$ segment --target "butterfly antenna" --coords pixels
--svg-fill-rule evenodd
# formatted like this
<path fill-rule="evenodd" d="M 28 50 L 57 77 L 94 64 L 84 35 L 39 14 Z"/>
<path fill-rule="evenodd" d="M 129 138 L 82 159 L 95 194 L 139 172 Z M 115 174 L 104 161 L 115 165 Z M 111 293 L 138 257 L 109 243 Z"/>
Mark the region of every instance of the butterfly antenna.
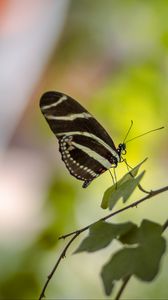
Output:
<path fill-rule="evenodd" d="M 125 142 L 127 143 L 133 140 L 143 136 L 147 134 L 155 131 L 160 130 L 164 128 L 164 126 L 162 126 L 162 127 L 151 130 L 146 132 L 131 139 Z M 127 135 L 128 137 L 128 134 Z"/>
<path fill-rule="evenodd" d="M 133 121 L 131 119 L 131 124 L 129 128 L 123 141 L 123 145 L 124 144 L 126 139 L 128 136 L 133 125 Z"/>

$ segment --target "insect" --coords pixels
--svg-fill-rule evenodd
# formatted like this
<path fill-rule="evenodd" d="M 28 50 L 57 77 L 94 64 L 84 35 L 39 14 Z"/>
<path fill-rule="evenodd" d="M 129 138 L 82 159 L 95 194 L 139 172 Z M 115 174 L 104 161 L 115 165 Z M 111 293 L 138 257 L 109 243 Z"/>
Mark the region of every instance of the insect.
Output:
<path fill-rule="evenodd" d="M 52 91 L 48 91 L 41 96 L 40 103 L 40 107 L 43 114 L 51 129 L 58 139 L 59 145 L 59 150 L 61 154 L 63 162 L 64 162 L 71 175 L 84 182 L 83 183 L 82 187 L 85 188 L 96 178 L 110 168 L 116 168 L 119 162 L 123 161 L 122 155 L 126 154 L 126 143 L 124 142 L 119 144 L 117 148 L 109 135 L 103 127 L 99 123 L 85 108 L 72 98 L 64 93 Z M 124 140 L 125 141 L 132 126 L 132 122 L 131 125 Z"/>
<path fill-rule="evenodd" d="M 58 139 L 59 143 L 59 150 L 63 160 L 67 168 L 71 174 L 78 179 L 84 181 L 83 186 L 85 189 L 91 182 L 91 181 L 112 167 L 117 167 L 118 163 L 121 159 L 121 154 L 125 154 L 126 150 L 125 144 L 119 144 L 118 148 L 116 148 L 111 138 L 106 131 L 90 113 L 76 101 L 71 97 L 59 92 L 50 91 L 43 94 L 40 100 L 40 108 L 48 123 L 51 129 Z"/>

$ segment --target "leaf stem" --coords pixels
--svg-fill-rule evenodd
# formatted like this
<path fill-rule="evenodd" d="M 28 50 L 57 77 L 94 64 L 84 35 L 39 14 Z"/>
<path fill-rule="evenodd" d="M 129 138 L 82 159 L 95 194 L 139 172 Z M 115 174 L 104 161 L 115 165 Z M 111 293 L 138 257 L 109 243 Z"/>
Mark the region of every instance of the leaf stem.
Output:
<path fill-rule="evenodd" d="M 113 299 L 115 300 L 119 300 L 128 283 L 131 277 L 131 275 L 127 275 L 129 276 L 125 277 L 125 279 L 124 279 L 122 284 L 115 298 Z"/>
<path fill-rule="evenodd" d="M 152 191 L 148 191 L 143 188 L 141 184 L 138 184 L 138 186 L 139 190 L 140 190 L 145 193 L 148 194 L 152 193 L 150 192 Z"/>
<path fill-rule="evenodd" d="M 162 232 L 164 232 L 168 227 L 168 221 L 167 219 L 163 226 Z"/>

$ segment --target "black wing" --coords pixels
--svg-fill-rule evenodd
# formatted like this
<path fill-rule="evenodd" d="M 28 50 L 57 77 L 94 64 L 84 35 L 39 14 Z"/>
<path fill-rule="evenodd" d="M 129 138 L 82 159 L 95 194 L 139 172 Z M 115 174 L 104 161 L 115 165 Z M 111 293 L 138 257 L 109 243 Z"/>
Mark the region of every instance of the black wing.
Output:
<path fill-rule="evenodd" d="M 72 98 L 62 93 L 56 92 L 47 92 L 43 94 L 40 100 L 40 108 L 54 134 L 55 134 L 59 141 L 59 149 L 63 160 L 70 173 L 78 179 L 84 181 L 83 187 L 87 187 L 92 180 L 111 167 L 112 164 L 117 164 L 119 157 L 115 146 L 111 138 L 105 130 L 88 111 Z"/>

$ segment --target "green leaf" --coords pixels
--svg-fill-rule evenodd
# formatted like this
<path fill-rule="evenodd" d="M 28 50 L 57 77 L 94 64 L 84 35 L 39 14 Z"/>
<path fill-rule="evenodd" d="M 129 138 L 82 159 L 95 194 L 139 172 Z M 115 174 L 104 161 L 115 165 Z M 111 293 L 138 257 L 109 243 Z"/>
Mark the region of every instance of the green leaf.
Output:
<path fill-rule="evenodd" d="M 124 244 L 136 244 L 138 243 L 145 244 L 147 243 L 154 238 L 154 240 L 157 236 L 160 237 L 162 233 L 162 226 L 158 224 L 145 219 L 144 219 L 141 224 L 141 225 L 137 231 L 137 227 L 133 227 L 131 231 L 130 231 L 124 235 L 123 235 L 118 239 Z"/>
<path fill-rule="evenodd" d="M 129 232 L 138 227 L 136 225 L 130 222 L 128 222 L 120 224 L 113 224 L 102 221 L 99 221 L 90 227 L 89 232 L 89 236 L 84 239 L 78 248 L 75 252 L 76 253 L 83 252 L 81 251 L 93 252 L 101 249 L 104 248 L 111 243 L 113 239 L 120 237 L 120 238 L 124 235 L 129 233 Z"/>
<path fill-rule="evenodd" d="M 129 241 L 129 235 L 127 235 L 129 244 L 134 244 L 134 247 L 125 247 L 120 250 L 113 255 L 110 260 L 106 263 L 102 269 L 101 274 L 106 294 L 110 295 L 114 286 L 116 280 L 124 279 L 127 275 L 134 275 L 140 279 L 144 281 L 152 281 L 157 274 L 159 270 L 160 261 L 162 256 L 165 251 L 166 247 L 165 239 L 161 236 L 162 232 L 162 226 L 153 222 L 146 220 L 144 220 L 139 228 L 133 230 L 133 235 L 131 235 L 131 239 Z"/>
<path fill-rule="evenodd" d="M 128 175 L 130 176 L 128 180 L 128 176 L 126 182 L 125 180 L 117 186 L 117 189 L 113 186 L 106 190 L 105 194 L 104 194 L 101 206 L 103 208 L 107 208 L 108 206 L 111 211 L 113 208 L 120 199 L 121 198 L 122 198 L 124 203 L 126 202 L 133 192 L 141 180 L 145 173 L 145 171 L 143 171 L 139 176 L 135 177 L 131 177 L 131 175 Z M 125 174 L 127 175 L 129 174 Z"/>
<path fill-rule="evenodd" d="M 127 276 L 132 274 L 134 270 L 134 266 L 136 261 L 136 253 L 134 248 L 124 248 L 115 253 L 110 260 L 103 268 L 101 274 L 106 294 L 110 295 L 114 286 L 115 281 L 123 278 Z"/>
<path fill-rule="evenodd" d="M 143 163 L 147 160 L 147 158 L 144 160 L 136 166 L 130 171 L 123 176 L 117 183 L 117 187 L 116 189 L 116 184 L 113 185 L 104 192 L 106 193 L 104 193 L 101 205 L 102 208 L 105 209 L 110 206 L 110 210 L 111 209 L 113 208 L 117 201 L 121 198 L 123 198 L 124 203 L 130 196 L 136 187 L 139 182 L 132 180 L 137 178 L 135 178 L 138 173 L 139 169 Z M 139 181 L 142 179 L 140 177 L 140 179 Z M 121 193 L 120 191 L 121 188 Z M 130 185 L 130 189 L 129 187 Z"/>
<path fill-rule="evenodd" d="M 123 234 L 125 235 L 120 236 L 118 240 L 123 244 L 132 245 L 132 244 L 136 244 L 137 242 L 137 236 L 138 232 L 137 229 L 137 225 L 136 227 L 133 227 L 132 230 L 131 230 L 127 233 Z"/>

